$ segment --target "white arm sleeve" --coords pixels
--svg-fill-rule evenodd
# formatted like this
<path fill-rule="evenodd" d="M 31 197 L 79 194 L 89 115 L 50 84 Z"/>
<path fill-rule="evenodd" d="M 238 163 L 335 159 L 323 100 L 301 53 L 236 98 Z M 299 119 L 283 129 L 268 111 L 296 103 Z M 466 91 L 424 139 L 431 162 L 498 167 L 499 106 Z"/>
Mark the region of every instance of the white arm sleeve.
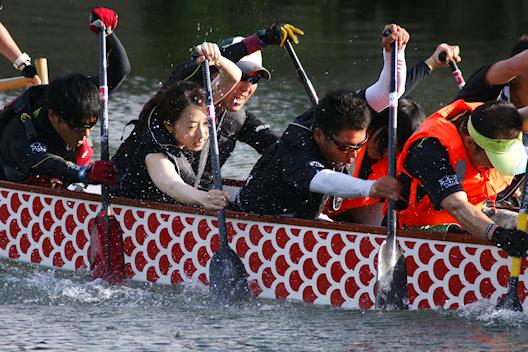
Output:
<path fill-rule="evenodd" d="M 328 169 L 323 169 L 316 174 L 312 179 L 309 186 L 309 190 L 312 192 L 332 195 L 346 198 L 367 197 L 374 181 L 360 179 L 340 172 L 336 172 Z"/>
<path fill-rule="evenodd" d="M 374 111 L 379 112 L 388 107 L 389 103 L 390 64 L 390 55 L 383 49 L 383 55 L 384 65 L 377 82 L 376 82 L 367 88 L 365 94 L 367 102 Z M 405 50 L 403 49 L 398 51 L 397 58 L 397 74 L 396 81 L 398 98 L 402 96 L 405 91 L 406 75 L 406 69 Z"/>

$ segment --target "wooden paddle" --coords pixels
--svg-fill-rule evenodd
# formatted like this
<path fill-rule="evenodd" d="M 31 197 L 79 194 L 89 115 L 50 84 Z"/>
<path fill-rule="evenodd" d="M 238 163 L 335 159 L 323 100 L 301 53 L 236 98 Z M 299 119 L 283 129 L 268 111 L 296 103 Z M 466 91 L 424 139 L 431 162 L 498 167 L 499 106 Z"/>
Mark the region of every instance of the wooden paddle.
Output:
<path fill-rule="evenodd" d="M 31 83 L 31 78 L 26 77 L 22 76 L 0 79 L 0 92 L 5 92 L 9 91 L 23 88 L 27 88 Z M 47 62 L 46 58 L 39 58 L 35 60 L 35 68 L 37 71 L 37 73 L 41 79 L 42 84 L 48 84 L 48 73 Z"/>
<path fill-rule="evenodd" d="M 317 106 L 319 99 L 312 84 L 305 71 L 289 39 L 287 39 L 285 43 L 285 47 L 296 70 L 297 75 L 303 86 L 313 106 Z"/>
<path fill-rule="evenodd" d="M 407 278 L 405 259 L 397 242 L 396 233 L 397 221 L 395 208 L 393 200 L 389 199 L 388 204 L 387 219 L 388 235 L 381 245 L 378 255 L 376 291 L 376 309 L 408 309 L 408 303 Z M 388 157 L 389 158 L 388 175 L 396 178 L 397 117 L 398 99 L 396 84 L 397 58 L 397 40 L 391 44 L 391 63 L 389 97 Z M 387 36 L 391 33 L 386 31 L 383 35 Z"/>
<path fill-rule="evenodd" d="M 4 79 L 0 79 L 0 92 L 5 92 L 17 89 L 25 88 L 29 86 L 31 84 L 31 80 L 32 79 L 21 76 L 17 76 L 17 77 L 6 78 Z"/>
<path fill-rule="evenodd" d="M 455 61 L 449 61 L 448 63 L 451 69 L 453 75 L 457 84 L 459 89 L 462 89 L 465 85 L 466 83 L 464 79 L 460 70 L 457 65 Z M 447 53 L 446 52 L 442 52 L 438 55 L 438 59 L 442 62 L 446 62 L 447 57 Z"/>
<path fill-rule="evenodd" d="M 123 283 L 125 280 L 123 244 L 122 239 L 122 231 L 118 222 L 111 214 L 109 204 L 110 193 L 109 186 L 103 185 L 101 199 L 102 206 L 101 211 L 94 221 L 94 225 L 91 232 L 91 262 L 92 276 L 98 278 L 103 278 L 111 283 L 118 284 Z M 109 161 L 108 124 L 108 95 L 107 74 L 106 35 L 104 25 L 100 20 L 99 35 L 99 84 L 100 106 L 99 118 L 101 137 L 101 160 L 105 161 Z"/>
<path fill-rule="evenodd" d="M 249 297 L 249 292 L 247 280 L 247 273 L 241 260 L 235 252 L 228 245 L 225 211 L 220 209 L 217 213 L 220 245 L 210 261 L 209 268 L 209 279 L 211 288 L 211 292 L 215 300 L 223 304 L 229 304 L 237 300 L 246 299 Z M 202 66 L 206 96 L 206 104 L 209 126 L 210 154 L 215 189 L 222 190 L 222 185 L 216 127 L 216 119 L 211 84 L 209 64 L 206 59 Z"/>
<path fill-rule="evenodd" d="M 520 301 L 517 290 L 519 278 L 521 271 L 521 257 L 512 257 L 512 265 L 510 273 L 509 286 L 506 294 L 498 299 L 496 309 L 505 309 L 522 312 L 523 308 Z M 528 211 L 528 187 L 527 178 L 524 176 L 524 186 L 522 192 L 521 202 L 519 214 L 517 221 L 517 229 L 525 232 L 527 231 Z M 528 173 L 528 164 L 527 166 L 526 173 Z"/>
<path fill-rule="evenodd" d="M 46 58 L 39 58 L 35 59 L 35 68 L 37 72 L 37 73 L 41 80 L 41 84 L 49 84 L 48 67 Z"/>

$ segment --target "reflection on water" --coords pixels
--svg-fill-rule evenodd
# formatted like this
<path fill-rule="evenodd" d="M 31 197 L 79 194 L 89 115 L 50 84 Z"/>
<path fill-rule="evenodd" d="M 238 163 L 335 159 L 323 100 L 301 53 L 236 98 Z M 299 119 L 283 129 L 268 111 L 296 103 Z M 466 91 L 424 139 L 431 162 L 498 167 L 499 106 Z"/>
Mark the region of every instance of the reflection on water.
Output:
<path fill-rule="evenodd" d="M 481 65 L 507 56 L 510 46 L 528 26 L 528 2 L 522 0 L 500 1 L 485 0 L 424 2 L 415 0 L 389 1 L 292 0 L 272 1 L 240 0 L 206 1 L 139 1 L 18 0 L 5 2 L 1 18 L 22 48 L 34 57 L 48 57 L 51 78 L 69 72 L 97 73 L 97 39 L 87 28 L 90 8 L 96 5 L 113 6 L 121 16 L 117 32 L 128 51 L 132 67 L 130 77 L 112 97 L 109 104 L 111 150 L 118 148 L 125 123 L 137 117 L 142 106 L 168 76 L 174 66 L 188 59 L 190 47 L 204 40 L 214 41 L 237 34 L 246 35 L 270 25 L 275 19 L 284 18 L 302 28 L 306 33 L 296 50 L 319 95 L 335 87 L 361 88 L 376 80 L 382 65 L 379 33 L 385 23 L 396 22 L 406 26 L 412 37 L 406 55 L 409 66 L 428 57 L 441 41 L 460 45 L 463 61 L 459 66 L 466 77 Z M 483 302 L 457 312 L 360 312 L 298 304 L 259 301 L 225 309 L 211 306 L 204 287 L 110 287 L 101 282 L 89 282 L 80 277 L 3 265 L 0 269 L 0 344 L 3 350 L 47 349 L 52 350 L 101 350 L 110 348 L 125 350 L 193 350 L 334 351 L 414 349 L 444 350 L 520 350 L 528 345 L 526 314 L 495 312 L 491 302 Z M 279 134 L 291 120 L 310 105 L 285 51 L 276 47 L 264 48 L 264 65 L 272 71 L 273 80 L 262 83 L 250 104 L 251 112 L 269 122 Z M 448 68 L 437 71 L 415 91 L 414 96 L 429 113 L 453 99 L 457 89 Z M 240 145 L 223 169 L 224 176 L 244 178 L 258 157 L 250 147 Z M 5 78 L 16 74 L 5 59 L 0 68 L 0 75 Z M 5 103 L 16 92 L 0 96 Z M 94 143 L 98 143 L 98 129 L 94 129 Z"/>

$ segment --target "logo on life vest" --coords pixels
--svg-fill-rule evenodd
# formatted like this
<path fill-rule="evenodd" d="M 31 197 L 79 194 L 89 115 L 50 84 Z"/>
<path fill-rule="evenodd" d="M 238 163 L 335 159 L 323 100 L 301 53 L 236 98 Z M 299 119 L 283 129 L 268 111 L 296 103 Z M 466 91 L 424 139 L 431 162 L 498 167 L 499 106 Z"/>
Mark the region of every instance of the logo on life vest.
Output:
<path fill-rule="evenodd" d="M 32 144 L 31 143 L 30 147 L 33 153 L 43 153 L 47 151 L 47 149 L 45 145 L 43 143 L 39 142 L 36 142 Z"/>
<path fill-rule="evenodd" d="M 311 167 L 324 169 L 324 165 L 318 161 L 310 161 L 309 164 Z"/>
<path fill-rule="evenodd" d="M 31 119 L 31 116 L 25 112 L 20 115 L 20 120 L 24 123 Z"/>

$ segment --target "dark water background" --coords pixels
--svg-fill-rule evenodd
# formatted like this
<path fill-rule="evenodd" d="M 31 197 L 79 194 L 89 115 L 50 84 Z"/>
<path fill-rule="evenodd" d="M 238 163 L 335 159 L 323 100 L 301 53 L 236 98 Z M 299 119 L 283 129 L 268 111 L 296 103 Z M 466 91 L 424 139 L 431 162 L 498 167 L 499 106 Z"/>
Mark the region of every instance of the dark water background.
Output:
<path fill-rule="evenodd" d="M 97 38 L 87 27 L 91 6 L 112 6 L 120 15 L 117 33 L 127 49 L 132 66 L 130 77 L 110 99 L 111 147 L 117 149 L 125 122 L 137 117 L 142 105 L 168 76 L 174 65 L 188 60 L 190 47 L 205 40 L 214 41 L 235 35 L 247 35 L 282 18 L 302 28 L 306 33 L 296 50 L 319 95 L 333 87 L 361 88 L 376 80 L 382 65 L 380 32 L 385 23 L 395 22 L 406 27 L 412 36 L 406 52 L 408 67 L 430 56 L 438 43 L 460 44 L 463 61 L 459 65 L 466 77 L 481 65 L 507 57 L 512 44 L 528 27 L 528 2 L 520 0 L 504 1 L 356 1 L 320 0 L 244 1 L 178 1 L 160 0 L 144 1 L 6 0 L 1 18 L 22 49 L 34 57 L 47 57 L 51 78 L 70 72 L 97 73 Z M 91 282 L 82 277 L 15 266 L 2 260 L 0 269 L 0 351 L 48 350 L 69 351 L 79 350 L 166 351 L 186 350 L 215 351 L 235 350 L 252 351 L 459 350 L 491 351 L 524 350 L 528 347 L 526 314 L 495 312 L 493 302 L 480 302 L 461 311 L 381 312 L 348 311 L 287 302 L 256 301 L 229 308 L 219 308 L 209 303 L 207 289 L 199 285 L 155 288 L 149 286 L 111 287 L 101 282 Z M 273 80 L 260 84 L 249 108 L 279 132 L 297 115 L 310 106 L 284 49 L 269 47 L 264 50 L 264 65 L 272 71 Z M 414 96 L 429 114 L 451 100 L 457 89 L 448 69 L 440 69 L 416 90 Z M 241 145 L 223 169 L 224 176 L 244 178 L 258 157 L 251 149 Z M 0 66 L 0 77 L 17 75 L 5 59 Z M 4 102 L 18 93 L 0 94 Z"/>

